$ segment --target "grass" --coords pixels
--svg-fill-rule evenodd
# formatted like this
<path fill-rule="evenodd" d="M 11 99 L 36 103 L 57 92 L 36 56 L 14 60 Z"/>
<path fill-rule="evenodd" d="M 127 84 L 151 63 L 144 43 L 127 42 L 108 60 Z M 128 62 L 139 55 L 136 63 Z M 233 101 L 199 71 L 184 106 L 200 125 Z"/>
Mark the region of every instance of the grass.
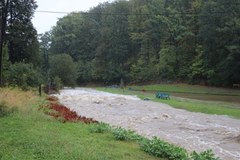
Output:
<path fill-rule="evenodd" d="M 129 86 L 133 89 L 138 90 L 142 90 L 142 89 L 150 91 L 160 91 L 167 92 L 184 93 L 203 94 L 220 95 L 231 95 L 240 96 L 240 90 L 227 88 L 208 87 L 204 86 L 197 85 L 179 84 L 156 84 L 154 85 L 133 86 Z"/>
<path fill-rule="evenodd" d="M 172 96 L 170 100 L 164 100 L 155 98 L 155 96 L 153 93 L 136 91 L 128 90 L 123 91 L 122 89 L 106 88 L 96 88 L 99 90 L 117 94 L 136 95 L 141 99 L 148 98 L 154 101 L 164 103 L 169 105 L 175 108 L 188 110 L 189 111 L 193 112 L 197 112 L 209 114 L 223 115 L 227 115 L 232 117 L 240 119 L 240 109 L 235 107 L 233 104 L 230 103 L 220 102 L 206 101 L 198 100 L 184 99 L 174 98 Z"/>
<path fill-rule="evenodd" d="M 38 99 L 37 93 L 36 93 L 32 91 L 23 92 L 23 91 L 17 88 L 0 88 L 0 102 L 5 103 L 7 106 L 12 107 L 16 107 L 21 111 L 28 110 L 30 105 L 37 101 Z"/>
<path fill-rule="evenodd" d="M 157 159 L 141 150 L 139 145 L 135 142 L 116 141 L 113 134 L 109 133 L 104 133 L 100 134 L 91 132 L 91 125 L 88 125 L 80 123 L 61 123 L 58 121 L 38 110 L 39 105 L 46 103 L 44 99 L 37 96 L 37 93 L 29 91 L 28 93 L 17 89 L 9 89 L 3 88 L 0 93 L 0 102 L 4 102 L 11 107 L 17 107 L 19 112 L 0 118 L 0 160 L 7 160 L 11 159 L 18 160 L 27 160 L 38 159 L 51 160 L 55 159 L 60 160 L 85 160 L 126 159 L 150 159 L 148 160 Z"/>

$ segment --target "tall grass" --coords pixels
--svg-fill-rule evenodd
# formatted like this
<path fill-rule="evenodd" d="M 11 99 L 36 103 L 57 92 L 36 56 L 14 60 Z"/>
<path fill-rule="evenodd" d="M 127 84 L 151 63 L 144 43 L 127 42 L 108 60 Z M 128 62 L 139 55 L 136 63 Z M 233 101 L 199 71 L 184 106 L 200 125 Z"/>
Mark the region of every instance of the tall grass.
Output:
<path fill-rule="evenodd" d="M 27 91 L 25 92 L 18 88 L 0 88 L 0 102 L 5 103 L 7 106 L 12 107 L 17 107 L 20 111 L 27 110 L 29 106 L 30 105 L 34 104 L 39 98 L 35 92 L 31 91 Z"/>

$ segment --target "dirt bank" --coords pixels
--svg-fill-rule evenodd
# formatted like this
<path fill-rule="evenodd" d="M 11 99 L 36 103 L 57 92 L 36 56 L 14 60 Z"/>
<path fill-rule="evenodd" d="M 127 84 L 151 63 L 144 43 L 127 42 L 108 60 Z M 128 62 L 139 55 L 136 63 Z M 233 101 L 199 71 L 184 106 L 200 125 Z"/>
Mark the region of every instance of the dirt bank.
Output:
<path fill-rule="evenodd" d="M 209 115 L 198 113 L 194 113 L 183 110 L 173 108 L 165 104 L 157 103 L 149 101 L 143 101 L 133 96 L 128 96 L 112 94 L 98 91 L 91 89 L 83 89 L 79 88 L 77 89 L 70 89 L 62 90 L 60 95 L 56 95 L 59 99 L 61 103 L 83 116 L 90 117 L 98 121 L 102 121 L 110 124 L 124 127 L 133 130 L 142 135 L 149 137 L 156 136 L 169 142 L 183 147 L 189 150 L 203 151 L 209 149 L 213 149 L 213 152 L 223 160 L 240 160 L 240 120 L 233 119 L 226 116 Z"/>

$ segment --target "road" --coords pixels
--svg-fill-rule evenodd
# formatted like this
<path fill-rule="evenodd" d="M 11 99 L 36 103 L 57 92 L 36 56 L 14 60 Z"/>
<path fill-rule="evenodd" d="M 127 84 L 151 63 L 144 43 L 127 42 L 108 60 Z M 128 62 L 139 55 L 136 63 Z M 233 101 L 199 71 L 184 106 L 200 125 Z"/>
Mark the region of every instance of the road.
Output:
<path fill-rule="evenodd" d="M 234 119 L 227 116 L 211 115 L 189 112 L 184 110 L 176 109 L 168 105 L 149 101 L 145 101 L 133 96 L 120 95 L 97 91 L 93 89 L 79 88 L 74 89 L 66 89 L 61 91 L 60 95 L 56 95 L 59 99 L 61 103 L 68 107 L 72 110 L 77 112 L 77 114 L 116 126 L 119 126 L 136 131 L 139 134 L 150 138 L 155 136 L 166 141 L 185 148 L 190 151 L 194 150 L 200 152 L 211 148 L 215 154 L 223 160 L 240 160 L 240 120 Z"/>

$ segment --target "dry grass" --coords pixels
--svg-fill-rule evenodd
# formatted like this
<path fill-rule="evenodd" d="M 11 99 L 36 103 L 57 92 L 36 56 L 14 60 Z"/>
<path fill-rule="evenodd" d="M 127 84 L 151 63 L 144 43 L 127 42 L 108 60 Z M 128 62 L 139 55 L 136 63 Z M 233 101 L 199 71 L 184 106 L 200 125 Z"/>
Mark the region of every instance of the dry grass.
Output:
<path fill-rule="evenodd" d="M 7 106 L 11 107 L 15 107 L 19 109 L 20 110 L 26 110 L 27 108 L 28 107 L 33 104 L 37 102 L 38 96 L 32 91 L 23 91 L 17 88 L 0 88 L 0 103 L 4 102 Z"/>

